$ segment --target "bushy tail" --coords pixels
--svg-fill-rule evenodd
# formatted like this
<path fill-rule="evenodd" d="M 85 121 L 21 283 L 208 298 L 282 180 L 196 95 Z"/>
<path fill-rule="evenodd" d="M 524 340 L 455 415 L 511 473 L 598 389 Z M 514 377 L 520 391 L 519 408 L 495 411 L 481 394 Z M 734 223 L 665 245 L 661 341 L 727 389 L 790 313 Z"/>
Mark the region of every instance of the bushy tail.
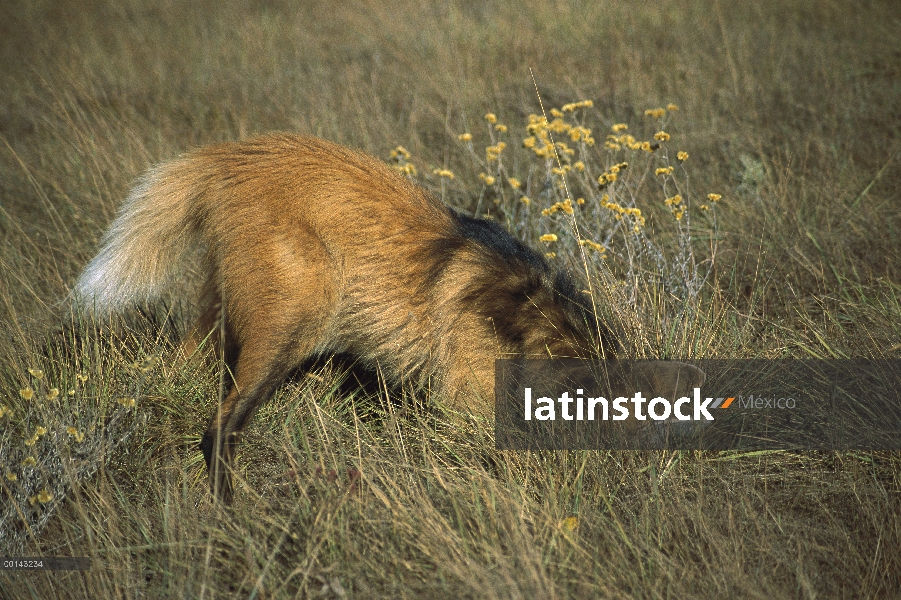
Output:
<path fill-rule="evenodd" d="M 85 268 L 75 285 L 74 294 L 77 301 L 90 309 L 114 311 L 130 304 L 154 299 L 181 269 L 186 253 L 197 237 L 190 216 L 192 201 L 199 193 L 196 177 L 191 176 L 190 161 L 183 159 L 161 165 L 145 174 L 135 185 L 116 218 L 103 238 L 99 253 Z"/>

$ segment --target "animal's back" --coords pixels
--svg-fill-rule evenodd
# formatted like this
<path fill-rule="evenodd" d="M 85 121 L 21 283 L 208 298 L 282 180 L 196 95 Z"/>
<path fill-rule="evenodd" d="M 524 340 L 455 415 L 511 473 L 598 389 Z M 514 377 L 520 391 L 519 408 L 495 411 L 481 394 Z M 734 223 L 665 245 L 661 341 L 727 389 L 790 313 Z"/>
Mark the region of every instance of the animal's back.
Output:
<path fill-rule="evenodd" d="M 316 138 L 277 133 L 247 141 L 210 146 L 188 155 L 197 178 L 208 177 L 211 192 L 198 197 L 198 222 L 203 223 L 211 244 L 225 236 L 241 242 L 256 234 L 257 239 L 282 235 L 286 240 L 294 238 L 298 228 L 311 230 L 320 238 L 333 257 L 338 261 L 372 260 L 386 241 L 408 244 L 446 234 L 454 221 L 453 214 L 439 201 L 380 161 L 362 153 Z"/>
<path fill-rule="evenodd" d="M 434 317 L 442 296 L 435 285 L 425 285 L 433 273 L 434 248 L 441 240 L 458 238 L 458 217 L 433 196 L 376 159 L 320 139 L 283 134 L 208 147 L 187 155 L 183 160 L 200 191 L 190 210 L 207 254 L 207 261 L 239 339 L 251 335 L 244 327 L 258 326 L 260 313 L 271 311 L 273 326 L 280 326 L 287 298 L 296 310 L 315 303 L 326 315 L 316 351 L 348 351 L 369 360 L 377 358 L 390 369 L 408 373 L 420 370 L 428 356 L 438 354 L 436 335 L 445 324 Z"/>

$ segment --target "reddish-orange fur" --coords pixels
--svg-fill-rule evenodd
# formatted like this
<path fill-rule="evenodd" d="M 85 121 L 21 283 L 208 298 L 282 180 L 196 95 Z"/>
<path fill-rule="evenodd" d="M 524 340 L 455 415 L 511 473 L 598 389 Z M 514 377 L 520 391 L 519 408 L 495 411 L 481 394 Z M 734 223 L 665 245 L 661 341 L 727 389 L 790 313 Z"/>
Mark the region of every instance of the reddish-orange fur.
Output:
<path fill-rule="evenodd" d="M 256 408 L 292 370 L 314 354 L 346 351 L 379 368 L 393 380 L 425 385 L 451 406 L 486 415 L 493 403 L 494 361 L 497 357 L 585 356 L 593 352 L 610 352 L 606 337 L 569 278 L 493 223 L 462 217 L 377 159 L 316 138 L 272 134 L 245 142 L 220 144 L 200 149 L 153 169 L 140 180 L 104 240 L 103 248 L 81 277 L 75 292 L 94 307 L 114 310 L 136 300 L 152 299 L 168 280 L 178 275 L 190 247 L 203 247 L 206 282 L 200 298 L 201 316 L 185 344 L 189 352 L 224 320 L 226 343 L 234 357 L 234 383 L 207 431 L 202 445 L 210 470 L 213 491 L 228 499 L 232 493 L 228 471 L 237 437 Z"/>

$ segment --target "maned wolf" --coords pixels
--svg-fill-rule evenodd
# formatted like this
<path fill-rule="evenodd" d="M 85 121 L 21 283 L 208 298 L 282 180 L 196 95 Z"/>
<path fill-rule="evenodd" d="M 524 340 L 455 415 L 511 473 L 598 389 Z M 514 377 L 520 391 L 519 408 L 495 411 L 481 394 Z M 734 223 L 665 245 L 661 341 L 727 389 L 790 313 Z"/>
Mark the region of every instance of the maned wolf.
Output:
<path fill-rule="evenodd" d="M 582 357 L 615 355 L 615 343 L 571 279 L 493 222 L 460 215 L 377 159 L 317 138 L 280 134 L 202 148 L 151 169 L 138 181 L 103 240 L 99 253 L 87 266 L 75 286 L 76 298 L 94 310 L 115 311 L 133 303 L 151 300 L 184 271 L 190 249 L 200 247 L 205 284 L 199 298 L 201 315 L 185 343 L 187 353 L 223 324 L 225 354 L 235 375 L 234 383 L 206 431 L 201 446 L 208 466 L 213 493 L 228 501 L 232 493 L 230 469 L 237 437 L 255 410 L 293 369 L 316 353 L 350 353 L 396 380 L 426 385 L 453 407 L 487 415 L 493 405 L 494 362 L 497 357 Z"/>

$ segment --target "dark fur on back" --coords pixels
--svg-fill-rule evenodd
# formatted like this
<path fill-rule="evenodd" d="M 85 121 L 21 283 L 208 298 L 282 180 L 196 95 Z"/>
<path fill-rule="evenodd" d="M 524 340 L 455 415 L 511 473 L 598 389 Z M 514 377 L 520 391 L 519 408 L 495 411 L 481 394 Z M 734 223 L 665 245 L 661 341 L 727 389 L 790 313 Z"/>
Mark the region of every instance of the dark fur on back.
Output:
<path fill-rule="evenodd" d="M 521 353 L 528 344 L 530 334 L 534 334 L 538 323 L 556 331 L 552 336 L 580 348 L 583 357 L 591 354 L 590 347 L 598 337 L 606 347 L 601 351 L 613 352 L 612 338 L 607 330 L 591 332 L 598 326 L 586 296 L 580 292 L 571 276 L 561 269 L 552 267 L 545 258 L 516 238 L 495 221 L 476 218 L 452 211 L 455 226 L 451 234 L 430 242 L 426 247 L 427 259 L 432 266 L 422 283 L 423 288 L 428 288 L 440 281 L 447 267 L 455 261 L 470 260 L 473 275 L 458 300 L 461 308 L 471 308 L 493 324 L 494 333 L 501 345 L 516 354 Z"/>

